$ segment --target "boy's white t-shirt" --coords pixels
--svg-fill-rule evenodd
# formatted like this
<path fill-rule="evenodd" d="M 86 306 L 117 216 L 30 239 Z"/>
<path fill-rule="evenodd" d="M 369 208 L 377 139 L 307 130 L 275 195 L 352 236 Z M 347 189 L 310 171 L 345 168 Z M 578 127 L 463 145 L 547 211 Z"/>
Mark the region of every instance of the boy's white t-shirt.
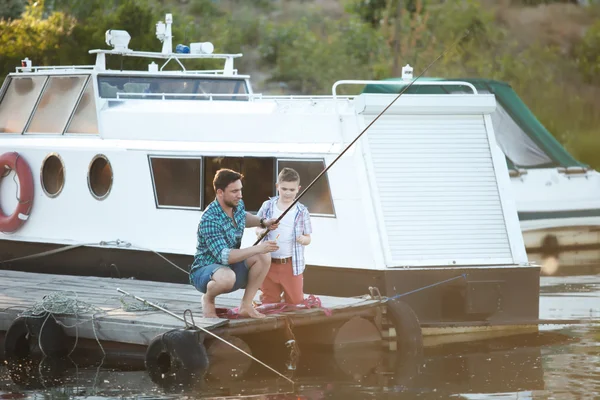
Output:
<path fill-rule="evenodd" d="M 278 234 L 279 236 L 278 241 L 279 249 L 270 255 L 274 258 L 284 258 L 291 257 L 293 253 L 294 237 L 294 222 L 297 211 L 297 205 L 294 206 L 283 218 L 280 222 L 278 228 L 271 234 L 274 239 Z M 276 202 L 274 206 L 273 218 L 279 218 L 284 210 L 280 210 Z"/>

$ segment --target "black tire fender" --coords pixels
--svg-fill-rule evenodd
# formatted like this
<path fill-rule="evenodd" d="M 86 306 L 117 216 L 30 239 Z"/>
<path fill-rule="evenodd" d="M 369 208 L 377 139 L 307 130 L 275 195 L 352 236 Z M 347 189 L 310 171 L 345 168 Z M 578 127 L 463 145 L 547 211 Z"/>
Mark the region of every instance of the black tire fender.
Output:
<path fill-rule="evenodd" d="M 68 352 L 68 338 L 62 327 L 51 314 L 46 313 L 40 316 L 30 317 L 19 317 L 13 322 L 6 332 L 4 346 L 5 358 L 21 358 L 30 356 L 35 348 L 40 344 L 43 354 L 49 357 L 58 358 L 66 356 Z"/>
<path fill-rule="evenodd" d="M 387 301 L 387 312 L 390 321 L 393 325 L 396 331 L 396 338 L 398 354 L 404 357 L 410 357 L 423 354 L 423 342 L 422 333 L 419 320 L 415 313 L 409 305 L 397 299 L 391 299 Z"/>
<path fill-rule="evenodd" d="M 150 343 L 147 349 L 145 359 L 145 366 L 153 382 L 166 386 L 174 384 L 186 384 L 198 379 L 203 379 L 208 368 L 209 362 L 208 356 L 204 344 L 204 335 L 194 330 L 179 329 L 175 329 L 156 336 Z"/>
<path fill-rule="evenodd" d="M 28 326 L 25 318 L 19 317 L 10 325 L 5 335 L 4 346 L 4 355 L 6 359 L 23 358 L 28 357 L 31 353 L 30 335 Z"/>

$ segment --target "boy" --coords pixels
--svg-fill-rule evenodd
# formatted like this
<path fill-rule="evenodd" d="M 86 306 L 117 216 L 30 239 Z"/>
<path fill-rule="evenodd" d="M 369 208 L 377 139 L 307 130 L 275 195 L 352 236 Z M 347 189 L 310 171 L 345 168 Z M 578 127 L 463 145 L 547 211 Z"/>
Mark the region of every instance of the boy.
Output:
<path fill-rule="evenodd" d="M 270 230 L 265 240 L 278 240 L 279 249 L 271 253 L 271 265 L 261 288 L 262 292 L 261 300 L 263 304 L 281 302 L 281 294 L 283 290 L 285 303 L 294 304 L 300 304 L 304 301 L 303 284 L 303 273 L 305 268 L 304 253 L 304 246 L 310 245 L 312 229 L 309 212 L 305 206 L 298 202 L 281 220 L 276 230 Z M 279 174 L 277 184 L 278 196 L 265 201 L 258 212 L 257 217 L 275 221 L 292 204 L 300 189 L 300 178 L 298 172 L 291 168 L 283 168 Z M 257 234 L 260 235 L 265 230 L 257 229 Z"/>

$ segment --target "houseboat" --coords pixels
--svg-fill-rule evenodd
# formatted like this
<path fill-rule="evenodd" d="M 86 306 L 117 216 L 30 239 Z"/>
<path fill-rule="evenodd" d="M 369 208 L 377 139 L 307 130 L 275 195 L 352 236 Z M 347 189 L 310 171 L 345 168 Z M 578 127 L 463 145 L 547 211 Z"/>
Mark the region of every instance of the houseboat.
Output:
<path fill-rule="evenodd" d="M 2 268 L 26 271 L 186 282 L 195 250 L 197 226 L 203 210 L 214 198 L 211 179 L 219 168 L 227 167 L 243 172 L 245 209 L 255 213 L 265 199 L 275 195 L 275 178 L 282 167 L 296 168 L 306 188 L 327 166 L 332 166 L 300 199 L 310 209 L 313 228 L 312 242 L 306 251 L 305 292 L 318 295 L 353 296 L 369 294 L 400 298 L 411 306 L 422 323 L 438 325 L 502 326 L 529 325 L 538 321 L 539 267 L 528 262 L 505 157 L 496 143 L 493 115 L 498 106 L 494 94 L 484 93 L 470 82 L 440 82 L 441 87 L 468 86 L 472 91 L 460 94 L 402 95 L 365 93 L 352 97 L 337 95 L 340 85 L 364 85 L 370 81 L 338 81 L 333 84 L 331 96 L 267 96 L 253 92 L 249 76 L 237 73 L 233 61 L 242 54 L 215 54 L 209 42 L 172 47 L 170 15 L 156 26 L 163 48 L 159 53 L 128 49 L 129 35 L 126 31 L 107 31 L 108 50 L 90 50 L 97 57 L 94 66 L 36 66 L 28 59 L 5 79 L 0 95 L 0 161 L 4 171 L 0 193 L 0 256 Z M 109 69 L 107 59 L 145 58 L 148 62 L 144 70 Z M 212 70 L 193 70 L 185 65 L 198 60 L 217 60 L 223 68 Z M 242 246 L 251 246 L 257 238 L 253 229 L 246 230 Z M 363 135 L 334 165 L 330 165 L 362 131 Z M 178 65 L 179 70 L 166 70 L 167 63 Z M 408 67 L 403 79 L 414 80 Z M 378 115 L 396 99 L 383 115 Z"/>
<path fill-rule="evenodd" d="M 586 272 L 586 267 L 600 262 L 600 174 L 596 171 L 573 157 L 552 135 L 534 115 L 508 83 L 484 79 L 459 79 L 474 85 L 479 93 L 493 94 L 498 102 L 491 116 L 496 139 L 505 157 L 517 205 L 517 209 L 529 259 L 542 263 L 546 259 L 557 259 L 561 266 L 561 273 L 569 273 L 577 269 L 564 267 L 579 267 Z M 445 82 L 456 81 L 451 79 L 427 78 L 428 86 L 414 85 L 406 92 L 413 94 L 451 94 L 471 92 L 468 86 L 447 86 Z M 398 93 L 400 86 L 374 84 L 366 86 L 363 93 Z"/>

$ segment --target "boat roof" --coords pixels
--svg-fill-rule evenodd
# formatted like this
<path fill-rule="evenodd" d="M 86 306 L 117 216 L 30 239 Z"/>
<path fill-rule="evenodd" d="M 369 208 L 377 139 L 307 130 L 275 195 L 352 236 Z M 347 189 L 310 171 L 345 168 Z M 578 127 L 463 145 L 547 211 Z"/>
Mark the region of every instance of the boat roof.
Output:
<path fill-rule="evenodd" d="M 492 79 L 474 78 L 461 78 L 457 79 L 429 77 L 419 79 L 428 82 L 428 85 L 413 84 L 405 93 L 409 94 L 445 94 L 472 92 L 467 86 L 432 85 L 431 82 L 463 81 L 472 84 L 477 90 L 494 94 L 497 101 L 527 135 L 548 157 L 552 161 L 543 164 L 535 165 L 534 168 L 562 167 L 580 167 L 587 168 L 588 166 L 575 159 L 554 137 L 535 116 L 513 89 L 509 83 Z M 398 86 L 394 85 L 385 85 L 371 84 L 365 86 L 363 93 L 398 93 L 408 82 L 398 78 L 390 78 L 385 81 L 400 81 Z M 508 168 L 523 167 L 507 157 Z M 533 166 L 522 166 L 530 168 Z"/>

